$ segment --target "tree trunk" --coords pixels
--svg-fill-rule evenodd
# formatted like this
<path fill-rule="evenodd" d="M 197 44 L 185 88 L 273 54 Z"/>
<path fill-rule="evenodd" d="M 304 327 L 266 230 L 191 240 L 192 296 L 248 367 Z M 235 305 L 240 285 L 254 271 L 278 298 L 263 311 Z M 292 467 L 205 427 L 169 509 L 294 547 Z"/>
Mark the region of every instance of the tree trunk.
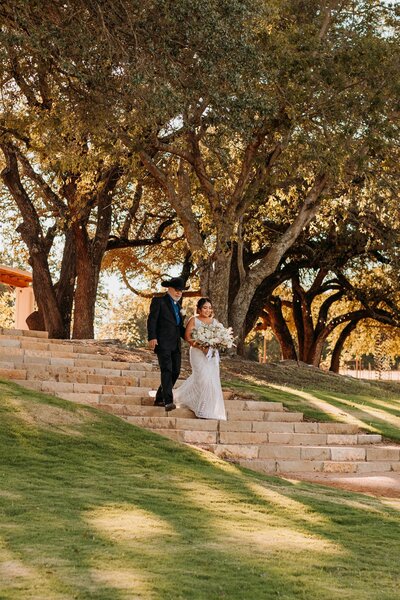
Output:
<path fill-rule="evenodd" d="M 63 322 L 64 332 L 64 337 L 69 340 L 71 333 L 72 310 L 74 299 L 74 293 L 76 273 L 76 242 L 73 228 L 71 226 L 65 233 L 65 241 L 59 280 L 55 287 L 56 295 Z"/>
<path fill-rule="evenodd" d="M 327 184 L 327 178 L 324 173 L 316 177 L 314 184 L 308 193 L 293 222 L 271 248 L 267 254 L 256 267 L 249 271 L 239 289 L 231 308 L 231 314 L 230 323 L 238 336 L 240 342 L 244 340 L 245 334 L 245 317 L 257 289 L 267 277 L 271 276 L 275 271 L 284 255 L 287 251 L 295 242 L 303 230 L 311 221 L 317 213 L 322 193 Z"/>
<path fill-rule="evenodd" d="M 270 300 L 266 306 L 267 309 L 271 327 L 274 334 L 279 343 L 281 351 L 281 358 L 284 360 L 297 360 L 297 355 L 294 343 L 288 327 L 282 313 L 282 304 L 280 298 L 275 297 Z"/>
<path fill-rule="evenodd" d="M 4 143 L 2 148 L 6 161 L 6 165 L 1 174 L 3 180 L 17 205 L 23 220 L 17 229 L 28 248 L 30 258 L 29 262 L 32 268 L 33 280 L 32 285 L 39 311 L 43 318 L 45 329 L 49 334 L 49 338 L 63 338 L 64 334 L 63 322 L 50 274 L 48 262 L 48 247 L 35 209 L 20 179 L 17 159 L 14 151 Z"/>
<path fill-rule="evenodd" d="M 76 245 L 76 269 L 77 281 L 75 293 L 74 304 L 73 339 L 94 339 L 94 326 L 95 306 L 98 282 L 99 266 L 94 264 L 91 241 L 88 236 L 86 228 L 83 224 L 78 222 L 74 225 Z"/>
<path fill-rule="evenodd" d="M 358 320 L 354 320 L 349 322 L 344 328 L 341 332 L 332 352 L 331 361 L 329 370 L 336 373 L 339 373 L 340 361 L 340 357 L 345 343 L 347 339 L 358 324 Z"/>
<path fill-rule="evenodd" d="M 201 291 L 203 295 L 210 297 L 212 302 L 216 318 L 226 326 L 228 325 L 228 316 L 230 279 L 232 255 L 233 254 L 231 242 L 232 234 L 231 227 L 228 226 L 219 231 L 217 243 L 217 247 L 212 257 L 205 261 L 200 269 L 200 281 Z"/>
<path fill-rule="evenodd" d="M 94 238 L 90 239 L 87 230 L 87 222 L 90 212 L 90 208 L 86 208 L 86 217 L 73 225 L 76 242 L 76 269 L 77 283 L 75 293 L 73 339 L 94 339 L 94 322 L 97 291 L 101 265 L 109 238 L 112 222 L 112 194 L 123 171 L 117 164 L 103 174 L 93 205 L 97 206 L 97 224 Z"/>

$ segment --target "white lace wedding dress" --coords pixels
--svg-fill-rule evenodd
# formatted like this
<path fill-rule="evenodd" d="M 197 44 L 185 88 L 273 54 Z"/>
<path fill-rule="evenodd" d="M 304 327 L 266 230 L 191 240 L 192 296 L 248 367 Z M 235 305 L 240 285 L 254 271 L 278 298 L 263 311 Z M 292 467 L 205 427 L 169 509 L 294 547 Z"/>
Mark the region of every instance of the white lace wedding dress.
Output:
<path fill-rule="evenodd" d="M 190 408 L 199 418 L 226 420 L 226 415 L 223 396 L 220 379 L 219 358 L 218 352 L 211 358 L 207 358 L 205 354 L 199 349 L 190 347 L 190 361 L 192 369 L 192 374 L 180 387 L 173 391 L 174 397 L 174 403 L 178 406 Z M 195 318 L 195 328 L 203 324 L 199 319 Z"/>

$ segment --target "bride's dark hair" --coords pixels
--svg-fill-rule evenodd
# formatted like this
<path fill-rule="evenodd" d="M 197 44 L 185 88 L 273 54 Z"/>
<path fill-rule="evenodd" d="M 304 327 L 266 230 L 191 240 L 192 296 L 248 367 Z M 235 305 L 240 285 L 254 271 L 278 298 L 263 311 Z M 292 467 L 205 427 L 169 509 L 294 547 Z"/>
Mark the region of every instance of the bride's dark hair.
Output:
<path fill-rule="evenodd" d="M 212 307 L 212 303 L 211 300 L 207 297 L 202 297 L 197 303 L 196 307 L 197 311 L 200 311 L 203 306 L 207 303 L 211 303 L 210 304 Z"/>

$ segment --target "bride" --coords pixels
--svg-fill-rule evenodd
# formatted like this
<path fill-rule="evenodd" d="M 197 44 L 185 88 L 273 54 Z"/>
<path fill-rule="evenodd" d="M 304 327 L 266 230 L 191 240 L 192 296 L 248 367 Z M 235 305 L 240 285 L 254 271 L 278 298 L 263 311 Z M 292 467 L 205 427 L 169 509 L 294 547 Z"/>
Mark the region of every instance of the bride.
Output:
<path fill-rule="evenodd" d="M 212 357 L 207 357 L 207 349 L 202 348 L 192 337 L 193 329 L 204 324 L 212 324 L 217 322 L 213 317 L 213 311 L 211 301 L 207 298 L 201 298 L 197 304 L 197 315 L 190 318 L 185 330 L 185 339 L 190 345 L 190 361 L 192 369 L 192 374 L 178 389 L 174 390 L 174 403 L 180 406 L 188 407 L 200 418 L 226 420 L 226 415 L 220 379 L 219 364 L 219 355 L 216 351 Z"/>

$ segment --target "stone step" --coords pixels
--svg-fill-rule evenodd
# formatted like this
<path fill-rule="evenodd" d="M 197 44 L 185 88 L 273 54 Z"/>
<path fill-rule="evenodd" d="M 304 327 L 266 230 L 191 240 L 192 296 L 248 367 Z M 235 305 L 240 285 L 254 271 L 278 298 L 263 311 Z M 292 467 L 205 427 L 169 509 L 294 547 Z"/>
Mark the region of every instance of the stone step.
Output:
<path fill-rule="evenodd" d="M 198 419 L 193 416 L 186 418 L 180 418 L 178 411 L 183 411 L 186 409 L 177 409 L 168 413 L 167 414 L 163 408 L 161 413 L 157 416 L 133 416 L 127 417 L 128 422 L 133 423 L 141 427 L 155 430 L 166 429 L 173 429 L 177 431 L 212 431 L 217 432 L 218 428 L 218 421 L 209 419 Z"/>
<path fill-rule="evenodd" d="M 6 363 L 0 360 L 0 374 L 7 371 L 20 370 L 26 370 L 26 379 L 37 380 L 49 380 L 90 383 L 95 382 L 102 382 L 101 379 L 112 378 L 118 378 L 120 382 L 125 379 L 143 379 L 146 375 L 146 371 L 139 368 L 126 370 L 90 366 L 70 366 L 55 364 L 42 364 L 19 362 L 10 362 Z M 103 383 L 109 383 L 107 380 Z"/>
<path fill-rule="evenodd" d="M 202 430 L 198 431 L 192 431 L 178 430 L 171 428 L 164 429 L 155 429 L 151 431 L 167 437 L 175 441 L 180 442 L 202 446 L 206 446 L 207 450 L 210 445 L 216 445 L 217 432 L 215 431 Z"/>
<path fill-rule="evenodd" d="M 318 433 L 316 434 L 310 433 L 306 434 L 300 433 L 276 433 L 272 432 L 268 434 L 268 442 L 274 444 L 307 445 L 359 445 L 380 443 L 382 440 L 382 436 L 375 434 L 341 434 L 343 433 L 333 434 Z"/>
<path fill-rule="evenodd" d="M 12 347 L 9 348 L 0 346 L 0 361 L 5 369 L 14 367 L 19 368 L 20 364 L 56 365 L 82 367 L 88 367 L 121 370 L 140 370 L 146 374 L 154 371 L 154 365 L 150 363 L 140 362 L 132 362 L 111 360 L 108 355 L 94 355 L 69 352 L 53 352 L 41 350 L 29 350 Z"/>
<path fill-rule="evenodd" d="M 0 336 L 10 336 L 31 337 L 41 339 L 45 338 L 46 340 L 48 337 L 48 332 L 42 331 L 28 330 L 12 329 L 0 327 Z"/>
<path fill-rule="evenodd" d="M 380 461 L 317 461 L 295 460 L 263 460 L 241 459 L 237 462 L 242 466 L 263 473 L 274 474 L 296 475 L 301 478 L 302 473 L 305 475 L 312 472 L 333 473 L 352 473 L 356 474 L 369 473 L 379 473 L 395 471 L 400 471 L 400 462 Z"/>
<path fill-rule="evenodd" d="M 70 353 L 94 357 L 101 356 L 107 360 L 109 347 L 99 344 L 88 343 L 88 344 L 79 343 L 75 340 L 63 340 L 47 338 L 44 336 L 39 338 L 31 335 L 26 335 L 24 331 L 22 336 L 17 333 L 0 334 L 0 348 L 16 348 L 35 351 Z"/>
<path fill-rule="evenodd" d="M 269 444 L 260 447 L 259 454 L 259 459 L 271 459 L 319 461 L 334 461 L 338 462 L 345 461 L 400 461 L 400 446 L 393 446 L 369 447 L 364 445 L 358 446 L 290 446 Z"/>
<path fill-rule="evenodd" d="M 197 420 L 193 412 L 187 408 L 178 408 L 171 413 L 167 413 L 164 408 L 155 406 L 130 405 L 122 404 L 107 404 L 103 402 L 102 397 L 100 397 L 99 408 L 106 406 L 110 407 L 109 412 L 113 412 L 111 407 L 115 407 L 115 414 L 119 414 L 119 410 L 123 410 L 123 414 L 128 417 L 132 417 L 133 418 L 129 421 L 143 427 L 140 422 L 136 422 L 135 419 L 139 417 L 157 417 L 162 418 L 172 414 L 176 417 L 181 417 L 187 419 Z"/>
<path fill-rule="evenodd" d="M 59 349 L 75 348 L 77 352 L 83 352 L 91 354 L 96 353 L 104 353 L 105 346 L 101 344 L 94 344 L 91 340 L 87 340 L 88 343 L 80 342 L 76 340 L 65 340 L 50 338 L 46 336 L 29 335 L 28 333 L 23 330 L 9 330 L 5 333 L 4 329 L 0 334 L 0 345 L 7 345 L 7 340 L 13 340 L 23 342 L 28 341 L 32 345 L 36 344 L 38 348 L 44 345 Z M 34 332 L 37 333 L 44 333 L 42 332 Z"/>
<path fill-rule="evenodd" d="M 122 395 L 140 397 L 150 390 L 137 386 L 130 386 L 89 383 L 60 382 L 49 380 L 44 381 L 34 380 L 14 379 L 15 382 L 27 388 L 36 390 L 52 394 L 71 394 L 76 393 L 88 395 L 92 394 L 101 395 L 105 394 L 118 395 Z M 17 374 L 24 375 L 17 370 Z"/>
<path fill-rule="evenodd" d="M 227 421 L 232 422 L 243 421 L 266 422 L 264 421 L 275 422 L 286 422 L 290 423 L 290 420 L 286 421 L 285 417 L 281 420 L 275 417 L 271 418 L 272 413 L 265 411 L 249 411 L 251 410 L 233 411 L 229 410 L 229 405 L 225 404 L 227 416 Z M 287 414 L 277 412 L 276 415 Z"/>

